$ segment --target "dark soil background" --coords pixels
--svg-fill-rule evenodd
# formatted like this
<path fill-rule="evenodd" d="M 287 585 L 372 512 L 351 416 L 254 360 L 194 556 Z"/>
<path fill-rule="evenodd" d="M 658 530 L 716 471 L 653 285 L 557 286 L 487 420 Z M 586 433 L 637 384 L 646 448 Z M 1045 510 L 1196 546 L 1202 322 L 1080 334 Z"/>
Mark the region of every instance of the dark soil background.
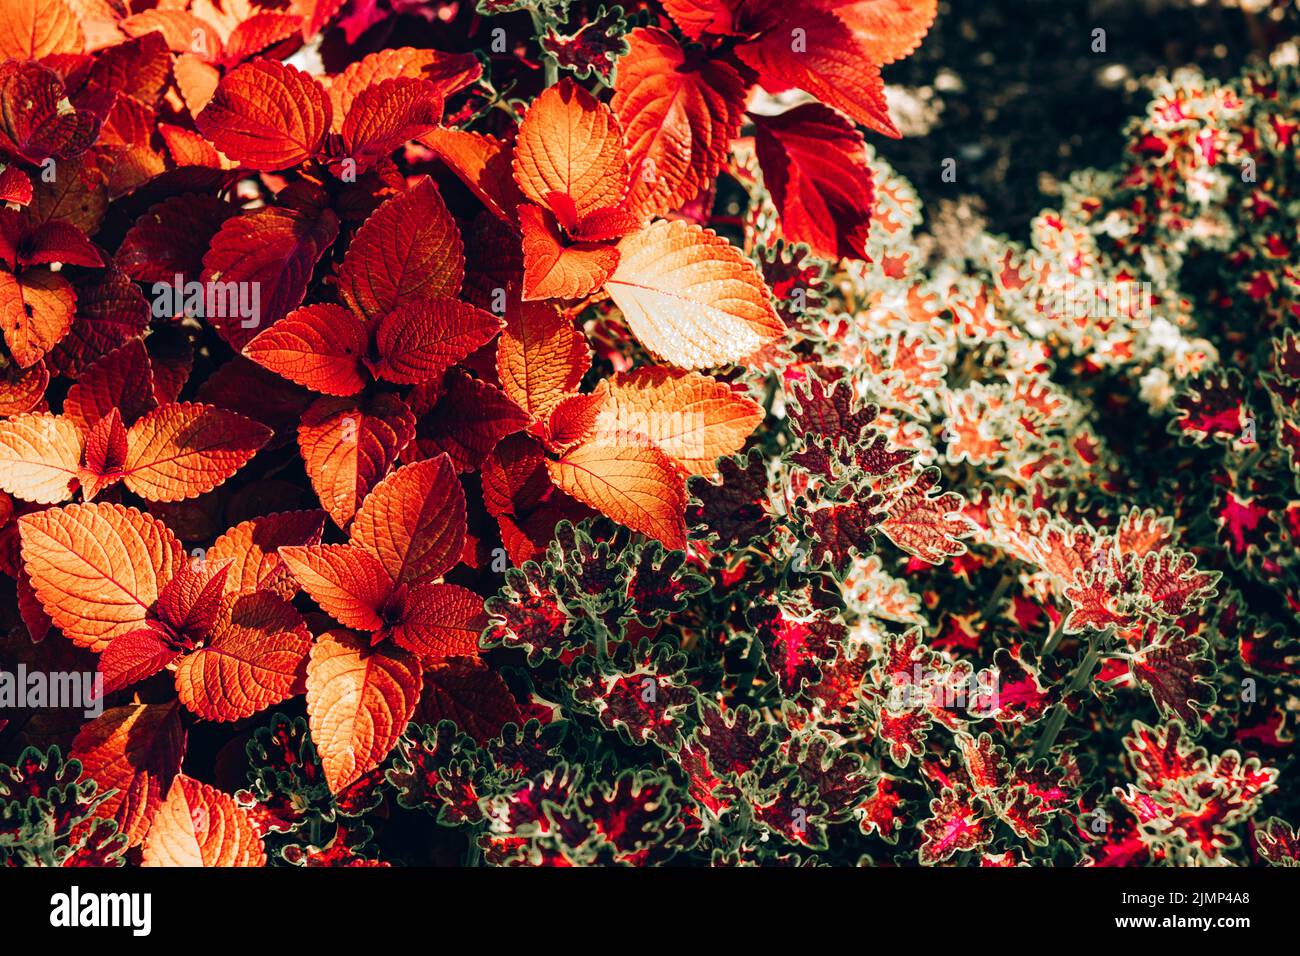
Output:
<path fill-rule="evenodd" d="M 942 0 L 935 25 L 914 55 L 883 70 L 886 83 L 910 88 L 925 107 L 940 109 L 930 132 L 893 141 L 871 136 L 876 149 L 915 185 L 924 203 L 927 222 L 953 211 L 953 200 L 982 215 L 991 231 L 1022 239 L 1029 219 L 1054 202 L 1051 189 L 1078 168 L 1110 166 L 1120 159 L 1123 125 L 1129 116 L 1143 111 L 1150 93 L 1141 81 L 1154 73 L 1194 64 L 1210 75 L 1227 79 L 1297 32 L 1300 18 L 1296 0 L 1274 0 L 1272 9 L 1253 13 L 1212 0 L 1195 5 L 1189 0 Z M 944 158 L 956 158 L 956 183 L 940 179 Z M 1093 53 L 1093 30 L 1105 29 L 1106 53 Z"/>

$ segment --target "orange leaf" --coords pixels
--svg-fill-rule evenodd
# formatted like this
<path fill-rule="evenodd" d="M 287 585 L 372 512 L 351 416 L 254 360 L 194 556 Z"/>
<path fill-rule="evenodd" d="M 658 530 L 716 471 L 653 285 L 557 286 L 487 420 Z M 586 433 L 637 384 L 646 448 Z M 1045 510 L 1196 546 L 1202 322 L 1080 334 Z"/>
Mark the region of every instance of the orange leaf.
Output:
<path fill-rule="evenodd" d="M 227 314 L 205 317 L 234 349 L 241 349 L 257 334 L 255 330 L 273 325 L 301 304 L 317 262 L 336 240 L 339 220 L 331 210 L 325 209 L 316 217 L 293 209 L 268 207 L 224 220 L 203 258 L 202 281 L 208 289 L 221 282 L 226 288 L 257 289 L 256 314 L 249 317 L 229 314 L 238 310 L 226 309 Z"/>
<path fill-rule="evenodd" d="M 871 62 L 882 64 L 891 63 L 913 52 L 932 25 L 937 12 L 938 0 L 815 0 L 816 5 L 837 14 L 868 52 Z"/>
<path fill-rule="evenodd" d="M 617 248 L 599 243 L 578 242 L 566 244 L 551 216 L 539 206 L 524 204 L 517 207 L 523 236 L 522 247 L 525 265 L 523 299 L 530 300 L 553 298 L 572 299 L 585 297 L 600 288 L 613 272 L 619 261 Z"/>
<path fill-rule="evenodd" d="M 71 328 L 76 306 L 76 295 L 71 285 L 63 276 L 42 268 L 28 269 L 18 277 L 0 267 L 0 324 L 7 345 L 15 363 L 24 369 L 32 366 L 52 350 Z"/>
<path fill-rule="evenodd" d="M 0 60 L 39 60 L 52 54 L 81 54 L 84 50 L 85 42 L 77 14 L 64 0 L 7 0 L 0 8 Z"/>
<path fill-rule="evenodd" d="M 303 414 L 298 433 L 298 442 L 308 475 L 322 505 L 340 527 L 345 527 L 369 492 L 384 476 L 414 435 L 415 419 L 409 408 L 394 395 L 378 395 L 364 404 L 348 399 L 320 399 Z"/>
<path fill-rule="evenodd" d="M 205 556 L 208 561 L 228 560 L 232 562 L 225 581 L 225 595 L 266 589 L 288 599 L 298 591 L 295 583 L 277 552 L 280 547 L 319 544 L 326 515 L 319 509 L 268 514 L 236 525 L 216 540 Z"/>
<path fill-rule="evenodd" d="M 770 92 L 777 93 L 792 88 L 799 88 L 823 103 L 845 113 L 855 121 L 896 139 L 900 135 L 889 115 L 880 70 L 863 41 L 835 14 L 804 4 L 791 5 L 781 0 L 766 0 L 756 5 L 754 26 L 760 34 L 753 41 L 739 44 L 734 53 L 758 74 L 759 83 Z"/>
<path fill-rule="evenodd" d="M 366 325 L 349 310 L 335 304 L 318 304 L 299 308 L 256 336 L 244 349 L 244 354 L 266 368 L 304 387 L 323 394 L 339 396 L 355 395 L 367 384 L 363 361 L 367 354 L 368 340 Z"/>
<path fill-rule="evenodd" d="M 608 399 L 602 388 L 591 394 L 575 394 L 567 396 L 553 408 L 540 429 L 540 436 L 550 450 L 560 452 L 585 439 L 593 433 Z M 534 428 L 534 435 L 539 432 Z"/>
<path fill-rule="evenodd" d="M 166 800 L 159 809 L 144 841 L 142 865 L 177 867 L 260 867 L 266 864 L 265 848 L 252 816 L 229 795 L 182 774 L 174 778 Z"/>
<path fill-rule="evenodd" d="M 211 100 L 216 91 L 221 75 L 216 67 L 192 53 L 184 53 L 176 57 L 172 67 L 174 78 L 191 116 L 196 118 Z"/>
<path fill-rule="evenodd" d="M 475 194 L 494 215 L 508 222 L 513 222 L 516 207 L 525 200 L 512 175 L 513 147 L 486 134 L 439 127 L 421 137 L 420 142 L 435 152 L 455 175 Z"/>
<path fill-rule="evenodd" d="M 449 570 L 459 561 L 464 548 L 466 528 L 466 508 L 464 491 L 447 456 L 441 455 L 436 458 L 406 465 L 387 477 L 371 492 L 358 512 L 351 533 L 351 542 L 364 548 L 378 558 L 396 584 L 414 584 L 433 579 Z"/>
<path fill-rule="evenodd" d="M 384 627 L 382 612 L 393 585 L 392 579 L 377 558 L 364 549 L 351 544 L 330 544 L 302 547 L 288 547 L 280 549 L 280 557 L 299 583 L 325 612 L 347 627 L 375 631 Z"/>
<path fill-rule="evenodd" d="M 527 110 L 518 133 L 513 166 L 515 178 L 523 193 L 532 201 L 557 213 L 552 197 L 556 194 L 567 199 L 578 218 L 599 208 L 619 204 L 628 189 L 628 160 L 619 123 L 610 109 L 568 78 L 540 94 Z"/>
<path fill-rule="evenodd" d="M 429 49 L 405 47 L 378 51 L 350 64 L 329 83 L 329 94 L 334 106 L 334 132 L 342 132 L 344 120 L 355 101 L 363 91 L 386 80 L 397 78 L 414 78 L 430 83 L 441 97 L 445 98 L 477 80 L 482 72 L 478 59 L 471 53 L 447 53 Z"/>
<path fill-rule="evenodd" d="M 189 403 L 178 403 L 160 407 L 138 420 L 128 431 L 128 454 L 122 469 L 126 486 L 140 496 L 153 501 L 178 501 L 210 491 L 220 485 L 251 459 L 273 434 L 269 428 L 233 412 L 211 406 Z"/>
<path fill-rule="evenodd" d="M 464 273 L 463 247 L 458 229 L 432 180 L 426 177 L 415 186 L 385 202 L 357 231 L 339 270 L 338 285 L 342 298 L 355 311 L 367 317 L 385 314 L 407 301 L 432 297 L 455 297 L 460 291 Z"/>
<path fill-rule="evenodd" d="M 391 638 L 397 645 L 419 655 L 425 664 L 451 657 L 477 657 L 479 636 L 488 624 L 481 596 L 466 588 L 450 584 L 436 584 L 418 588 L 411 597 L 403 621 L 392 629 Z"/>
<path fill-rule="evenodd" d="M 107 503 L 71 505 L 27 515 L 19 519 L 23 561 L 36 595 L 54 623 L 77 645 L 100 653 L 114 638 L 144 626 L 149 609 L 185 559 L 182 545 L 161 521 L 133 509 Z"/>
<path fill-rule="evenodd" d="M 414 712 L 421 692 L 421 669 L 417 658 L 408 652 L 369 648 L 359 637 L 341 630 L 323 633 L 311 650 L 307 672 L 307 705 L 311 735 L 322 763 L 327 784 L 335 794 L 374 768 L 390 753 Z"/>
<path fill-rule="evenodd" d="M 266 171 L 286 169 L 297 165 L 312 157 L 320 150 L 331 123 L 332 107 L 324 89 L 311 76 L 276 61 L 259 59 L 238 66 L 220 80 L 211 99 L 196 119 L 199 130 L 224 154 L 252 168 Z"/>
<path fill-rule="evenodd" d="M 89 365 L 69 389 L 63 405 L 63 415 L 74 423 L 84 432 L 88 432 L 95 424 L 115 410 L 121 415 L 124 423 L 129 426 L 143 414 L 156 406 L 152 368 L 144 342 L 137 337 Z"/>
<path fill-rule="evenodd" d="M 194 54 L 207 60 L 219 60 L 222 52 L 221 36 L 211 24 L 193 14 L 181 9 L 146 9 L 121 21 L 122 31 L 131 37 L 141 37 L 155 32 L 162 33 L 170 51 L 181 54 Z"/>
<path fill-rule="evenodd" d="M 509 310 L 497 350 L 497 371 L 503 390 L 518 405 L 538 420 L 544 419 L 565 396 L 575 390 L 590 366 L 591 354 L 584 335 L 550 303 L 524 303 Z"/>
<path fill-rule="evenodd" d="M 311 636 L 300 614 L 285 599 L 267 592 L 225 596 L 218 611 L 216 625 L 203 647 L 181 659 L 174 678 L 180 700 L 187 708 L 205 720 L 230 721 L 247 717 L 292 696 L 312 644 Z"/>
<path fill-rule="evenodd" d="M 558 461 L 547 461 L 548 474 L 561 490 L 631 529 L 654 537 L 671 549 L 685 548 L 686 530 L 683 515 L 686 501 L 684 483 L 675 463 L 663 451 L 636 435 L 628 433 L 605 433 L 573 448 Z"/>
<path fill-rule="evenodd" d="M 71 755 L 81 762 L 84 774 L 98 782 L 101 792 L 109 791 L 107 798 L 95 808 L 95 816 L 115 820 L 131 846 L 136 846 L 143 840 L 169 786 L 180 769 L 185 750 L 186 737 L 177 703 L 173 701 L 166 704 L 133 704 L 105 710 L 103 714 L 82 726 L 72 745 Z"/>
<path fill-rule="evenodd" d="M 696 55 L 688 56 L 671 34 L 656 28 L 637 28 L 628 35 L 629 53 L 620 61 L 611 106 L 623 126 L 630 159 L 631 187 L 626 203 L 647 218 L 676 210 L 710 186 L 726 159 L 731 140 L 738 135 L 743 121 L 746 87 L 736 70 L 726 63 Z"/>
<path fill-rule="evenodd" d="M 22 499 L 40 504 L 53 504 L 70 499 L 76 490 L 82 454 L 82 438 L 75 424 L 65 418 L 45 413 L 31 413 L 0 421 L 0 488 Z"/>
<path fill-rule="evenodd" d="M 644 435 L 692 474 L 714 474 L 717 459 L 737 453 L 764 416 L 760 406 L 722 383 L 699 373 L 644 366 L 630 375 L 601 383 L 607 399 L 595 425 L 597 432 L 629 431 Z"/>
<path fill-rule="evenodd" d="M 701 227 L 681 221 L 659 221 L 619 242 L 620 263 L 605 287 L 642 344 L 671 363 L 689 369 L 735 363 L 785 334 L 785 327 L 771 305 L 770 294 L 752 261 L 725 239 Z"/>
<path fill-rule="evenodd" d="M 430 298 L 406 302 L 381 318 L 374 339 L 381 360 L 373 366 L 376 376 L 398 384 L 421 384 L 438 382 L 445 371 L 491 340 L 503 326 L 501 318 L 459 300 L 447 298 Z"/>
<path fill-rule="evenodd" d="M 405 143 L 433 129 L 441 119 L 444 101 L 432 83 L 418 79 L 402 77 L 387 80 L 365 89 L 353 101 L 342 127 L 342 155 L 356 161 L 356 171 L 364 171 Z"/>

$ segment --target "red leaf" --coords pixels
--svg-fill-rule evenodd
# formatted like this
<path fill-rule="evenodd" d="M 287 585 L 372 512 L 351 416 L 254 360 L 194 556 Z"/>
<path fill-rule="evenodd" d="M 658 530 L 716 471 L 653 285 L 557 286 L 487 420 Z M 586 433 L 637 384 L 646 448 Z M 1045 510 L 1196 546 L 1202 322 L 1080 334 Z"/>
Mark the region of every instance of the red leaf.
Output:
<path fill-rule="evenodd" d="M 65 87 L 57 73 L 37 63 L 10 60 L 0 65 L 0 149 L 34 163 L 39 163 L 48 158 L 67 159 L 84 153 L 94 142 L 100 127 L 100 118 L 89 111 L 79 110 L 69 104 Z"/>
<path fill-rule="evenodd" d="M 503 326 L 501 318 L 458 300 L 446 298 L 428 298 L 409 301 L 397 307 L 379 321 L 375 336 L 379 359 L 373 368 L 376 376 L 397 384 L 416 384 L 437 382 L 446 370 L 492 339 Z"/>
<path fill-rule="evenodd" d="M 421 693 L 420 668 L 417 658 L 406 652 L 371 648 L 354 635 L 341 631 L 323 633 L 311 650 L 307 673 L 307 706 L 311 732 L 330 790 L 336 794 L 378 765 L 392 749 L 414 713 Z"/>
<path fill-rule="evenodd" d="M 155 610 L 159 620 L 175 634 L 193 642 L 205 640 L 218 618 L 218 610 L 224 591 L 229 562 L 206 561 L 188 562 L 179 567 L 176 574 L 160 593 Z"/>
<path fill-rule="evenodd" d="M 327 395 L 348 396 L 358 393 L 368 382 L 364 361 L 367 355 L 368 339 L 366 325 L 350 311 L 338 305 L 320 304 L 299 308 L 256 336 L 244 349 L 244 354 L 266 368 L 304 387 Z"/>
<path fill-rule="evenodd" d="M 238 67 L 221 79 L 211 100 L 196 118 L 197 127 L 224 154 L 254 169 L 277 170 L 293 167 L 314 156 L 320 149 L 331 124 L 332 106 L 323 88 L 311 77 L 293 68 L 271 60 L 257 60 Z"/>
<path fill-rule="evenodd" d="M 54 348 L 71 328 L 76 304 L 76 294 L 67 279 L 42 267 L 28 270 L 17 276 L 0 268 L 0 327 L 12 358 L 22 368 L 32 367 Z"/>
<path fill-rule="evenodd" d="M 70 388 L 64 402 L 63 415 L 77 425 L 83 432 L 87 432 L 100 420 L 116 409 L 127 426 L 158 405 L 154 396 L 152 368 L 143 341 L 137 337 L 90 365 Z"/>
<path fill-rule="evenodd" d="M 754 116 L 756 149 L 765 182 L 780 213 L 782 232 L 789 241 L 807 243 L 816 255 L 831 259 L 866 257 L 866 242 L 875 201 L 873 182 L 862 135 L 835 112 L 818 104 L 806 104 L 774 117 Z"/>
<path fill-rule="evenodd" d="M 364 171 L 405 143 L 415 139 L 436 127 L 442 115 L 443 101 L 434 85 L 424 80 L 402 77 L 387 80 L 364 89 L 351 104 L 342 128 L 342 155 L 356 161 L 356 171 Z"/>
<path fill-rule="evenodd" d="M 524 428 L 528 422 L 528 416 L 498 388 L 470 376 L 459 369 L 453 369 L 445 379 L 442 392 L 432 404 L 422 404 L 419 390 L 410 397 L 417 417 L 415 439 L 404 454 L 404 458 L 429 458 L 445 452 L 460 473 L 477 469 L 501 439 Z"/>
<path fill-rule="evenodd" d="M 602 207 L 615 206 L 624 198 L 628 187 L 628 160 L 619 123 L 609 108 L 568 78 L 545 90 L 529 107 L 519 129 L 513 164 L 515 178 L 522 192 L 533 202 L 551 209 L 564 221 L 564 207 L 557 208 L 555 198 L 564 199 L 574 215 L 565 225 L 572 227 L 577 218 Z"/>
<path fill-rule="evenodd" d="M 83 53 L 85 42 L 78 16 L 65 0 L 11 0 L 3 6 L 3 15 L 0 19 L 0 60 L 39 60 L 51 55 Z"/>
<path fill-rule="evenodd" d="M 415 584 L 438 577 L 456 564 L 463 553 L 466 528 L 464 491 L 448 458 L 440 457 L 406 465 L 382 481 L 366 499 L 355 519 L 350 540 L 378 557 L 396 584 Z"/>
<path fill-rule="evenodd" d="M 140 844 L 162 802 L 162 797 L 179 771 L 186 747 L 186 733 L 181 723 L 179 706 L 172 702 L 165 704 L 133 704 L 107 710 L 99 717 L 81 727 L 72 745 L 72 756 L 81 761 L 84 774 L 96 781 L 108 797 L 96 807 L 95 816 L 115 820 L 131 845 Z"/>
<path fill-rule="evenodd" d="M 495 671 L 475 659 L 457 658 L 432 667 L 425 676 L 423 697 L 416 718 L 421 723 L 436 723 L 443 719 L 451 720 L 463 731 L 482 744 L 498 735 L 506 722 L 522 723 L 522 717 L 517 703 L 502 679 Z"/>
<path fill-rule="evenodd" d="M 180 656 L 181 652 L 157 626 L 148 626 L 117 637 L 105 648 L 99 659 L 99 671 L 103 676 L 103 690 L 105 694 L 110 694 L 134 684 L 160 671 Z"/>
<path fill-rule="evenodd" d="M 425 664 L 451 657 L 477 657 L 479 636 L 488 624 L 481 596 L 466 588 L 450 584 L 435 584 L 418 588 L 410 598 L 403 620 L 392 628 L 392 639 L 397 645 L 418 655 Z"/>
<path fill-rule="evenodd" d="M 369 492 L 384 476 L 414 435 L 415 421 L 408 407 L 394 395 L 380 395 L 362 404 L 350 399 L 320 399 L 303 414 L 298 434 L 299 447 L 310 479 L 322 505 L 340 527 L 345 527 Z"/>
<path fill-rule="evenodd" d="M 630 160 L 631 188 L 626 203 L 646 218 L 674 211 L 711 186 L 726 159 L 731 140 L 739 134 L 744 114 L 746 86 L 733 66 L 696 54 L 688 55 L 670 34 L 658 28 L 639 28 L 628 34 L 629 52 L 620 61 L 611 105 L 623 127 Z"/>
<path fill-rule="evenodd" d="M 350 64 L 330 82 L 329 94 L 334 104 L 335 131 L 339 133 L 355 99 L 365 90 L 386 80 L 397 78 L 417 79 L 430 83 L 440 98 L 445 98 L 477 80 L 482 72 L 478 58 L 471 53 L 447 53 L 429 49 L 404 47 L 378 51 Z"/>
<path fill-rule="evenodd" d="M 394 583 L 383 564 L 367 550 L 352 544 L 281 548 L 280 556 L 299 583 L 324 611 L 344 626 L 369 631 L 380 630 L 385 624 L 382 613 Z"/>
<path fill-rule="evenodd" d="M 313 640 L 299 613 L 284 599 L 267 591 L 249 594 L 227 595 L 221 603 L 212 633 L 205 646 L 184 657 L 177 668 L 175 680 L 179 698 L 187 708 L 205 720 L 226 721 L 242 719 L 289 698 L 299 686 Z"/>
<path fill-rule="evenodd" d="M 237 207 L 217 197 L 189 194 L 170 198 L 153 206 L 131 226 L 118 249 L 114 262 L 132 278 L 143 283 L 155 282 L 172 283 L 177 273 L 188 279 L 197 279 L 202 271 L 204 254 L 224 222 L 239 212 Z"/>
<path fill-rule="evenodd" d="M 316 263 L 337 238 L 338 220 L 331 210 L 323 210 L 317 218 L 290 209 L 266 208 L 226 220 L 214 237 L 203 262 L 202 283 L 241 284 L 241 291 L 257 289 L 257 315 L 247 318 L 237 316 L 207 316 L 220 335 L 236 349 L 241 349 L 262 329 L 272 326 L 301 303 Z"/>
<path fill-rule="evenodd" d="M 751 28 L 758 32 L 758 37 L 735 48 L 736 56 L 757 72 L 760 85 L 774 93 L 797 87 L 822 102 L 846 113 L 850 118 L 892 138 L 900 135 L 889 116 L 878 64 L 872 60 L 869 50 L 836 15 L 807 5 L 791 5 L 781 0 L 760 0 L 745 12 Z"/>
<path fill-rule="evenodd" d="M 369 318 L 389 312 L 407 301 L 432 297 L 454 297 L 459 293 L 464 274 L 463 246 L 456 225 L 431 179 L 425 178 L 407 191 L 385 202 L 357 232 L 339 271 L 339 290 L 345 302 L 355 311 Z"/>

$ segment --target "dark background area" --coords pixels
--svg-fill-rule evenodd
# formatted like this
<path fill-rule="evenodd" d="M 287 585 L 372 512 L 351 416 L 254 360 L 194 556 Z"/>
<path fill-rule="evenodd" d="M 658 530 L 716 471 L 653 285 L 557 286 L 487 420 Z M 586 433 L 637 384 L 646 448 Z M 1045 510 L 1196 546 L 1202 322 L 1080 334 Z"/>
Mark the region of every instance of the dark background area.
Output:
<path fill-rule="evenodd" d="M 1120 159 L 1124 121 L 1145 109 L 1150 90 L 1140 81 L 1158 71 L 1194 64 L 1211 76 L 1229 78 L 1297 31 L 1300 18 L 1295 0 L 1274 0 L 1273 10 L 1253 13 L 1212 0 L 1194 6 L 1191 0 L 942 0 L 934 27 L 913 55 L 884 69 L 886 84 L 910 87 L 924 105 L 940 110 L 930 132 L 893 141 L 875 135 L 869 138 L 885 158 L 914 183 L 924 203 L 927 223 L 939 213 L 940 200 L 969 199 L 992 231 L 1022 238 L 1030 218 L 1054 202 L 1051 185 L 1081 168 L 1111 166 Z M 942 161 L 950 157 L 957 160 L 957 181 L 941 181 Z M 1106 53 L 1093 53 L 1093 30 L 1105 29 Z"/>

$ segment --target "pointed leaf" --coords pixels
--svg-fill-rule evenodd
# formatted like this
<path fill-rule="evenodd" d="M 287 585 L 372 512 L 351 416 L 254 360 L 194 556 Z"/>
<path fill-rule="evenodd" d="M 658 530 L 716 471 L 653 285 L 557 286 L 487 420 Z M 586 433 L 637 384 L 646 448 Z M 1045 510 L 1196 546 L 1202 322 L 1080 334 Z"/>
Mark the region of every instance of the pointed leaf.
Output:
<path fill-rule="evenodd" d="M 392 749 L 414 713 L 421 692 L 421 671 L 417 657 L 407 652 L 371 648 L 356 636 L 339 630 L 322 634 L 311 651 L 307 672 L 307 705 L 311 732 L 330 790 L 336 794 L 378 765 Z"/>
<path fill-rule="evenodd" d="M 23 559 L 37 597 L 53 621 L 76 644 L 100 652 L 116 637 L 144 626 L 147 613 L 186 557 L 179 541 L 161 521 L 135 510 L 107 502 L 67 506 L 27 515 L 19 520 Z"/>
<path fill-rule="evenodd" d="M 75 424 L 67 419 L 46 413 L 34 413 L 16 416 L 0 422 L 0 488 L 17 497 L 40 504 L 53 504 L 71 499 L 78 485 L 78 472 L 82 456 L 82 438 Z"/>
<path fill-rule="evenodd" d="M 686 541 L 684 517 L 685 491 L 683 480 L 674 462 L 663 451 L 639 436 L 627 433 L 605 433 L 573 448 L 558 461 L 547 461 L 548 474 L 561 490 L 629 528 L 655 538 L 671 549 L 684 549 Z"/>
<path fill-rule="evenodd" d="M 304 387 L 326 395 L 345 396 L 356 394 L 368 383 L 364 362 L 369 346 L 366 325 L 349 310 L 334 304 L 318 304 L 299 308 L 271 327 L 258 334 L 244 349 L 244 354 L 266 368 Z"/>
<path fill-rule="evenodd" d="M 628 160 L 619 123 L 610 110 L 568 77 L 536 98 L 525 113 L 515 146 L 514 176 L 522 192 L 533 202 L 561 213 L 552 204 L 552 196 L 556 194 L 567 199 L 575 216 L 567 225 L 573 226 L 577 218 L 599 208 L 619 204 L 628 189 Z"/>
<path fill-rule="evenodd" d="M 351 399 L 320 399 L 303 414 L 298 436 L 299 446 L 308 475 L 322 505 L 340 527 L 346 527 L 369 492 L 387 473 L 414 435 L 415 419 L 408 407 L 394 395 L 379 395 L 362 405 Z"/>
<path fill-rule="evenodd" d="M 206 720 L 229 721 L 245 718 L 292 696 L 303 675 L 305 662 L 313 641 L 301 616 L 287 600 L 266 591 L 257 593 L 228 595 L 221 602 L 213 631 L 205 646 L 184 657 L 176 670 L 175 681 L 179 699 L 191 711 Z"/>
<path fill-rule="evenodd" d="M 404 466 L 382 481 L 366 499 L 356 517 L 351 534 L 352 543 L 368 550 L 379 559 L 395 583 L 415 584 L 442 575 L 458 562 L 463 552 L 466 529 L 465 495 L 454 468 L 446 455 Z"/>
<path fill-rule="evenodd" d="M 594 426 L 598 432 L 628 431 L 642 434 L 693 474 L 715 474 L 717 459 L 739 453 L 745 441 L 763 419 L 761 407 L 723 383 L 698 373 L 644 366 L 628 376 L 605 381 L 602 390 L 607 399 Z"/>
<path fill-rule="evenodd" d="M 332 544 L 281 548 L 280 557 L 301 586 L 324 611 L 346 627 L 376 632 L 384 626 L 383 611 L 394 583 L 380 561 L 365 549 L 349 544 Z"/>
<path fill-rule="evenodd" d="M 177 867 L 260 867 L 266 864 L 265 849 L 253 817 L 227 794 L 182 774 L 174 779 L 166 800 L 159 809 L 144 841 L 142 865 Z"/>
<path fill-rule="evenodd" d="M 196 119 L 199 130 L 224 154 L 254 169 L 270 171 L 291 168 L 314 156 L 320 149 L 332 121 L 332 106 L 322 86 L 306 73 L 272 60 L 260 59 L 240 65 L 221 78 L 211 99 Z"/>
<path fill-rule="evenodd" d="M 153 501 L 178 501 L 210 491 L 224 482 L 250 460 L 272 435 L 270 428 L 235 413 L 211 406 L 191 403 L 178 403 L 160 407 L 141 418 L 129 430 L 127 459 L 123 466 L 124 482 L 133 492 Z"/>
<path fill-rule="evenodd" d="M 770 295 L 754 264 L 728 241 L 700 227 L 680 221 L 659 221 L 619 242 L 620 262 L 606 287 L 634 333 L 646 348 L 682 368 L 699 368 L 737 362 L 785 334 L 785 326 L 772 307 Z"/>
<path fill-rule="evenodd" d="M 455 297 L 460 291 L 464 273 L 463 247 L 459 232 L 434 183 L 427 176 L 415 186 L 385 202 L 356 232 L 337 276 L 339 291 L 348 307 L 369 318 L 390 312 L 405 302 L 433 297 Z"/>

